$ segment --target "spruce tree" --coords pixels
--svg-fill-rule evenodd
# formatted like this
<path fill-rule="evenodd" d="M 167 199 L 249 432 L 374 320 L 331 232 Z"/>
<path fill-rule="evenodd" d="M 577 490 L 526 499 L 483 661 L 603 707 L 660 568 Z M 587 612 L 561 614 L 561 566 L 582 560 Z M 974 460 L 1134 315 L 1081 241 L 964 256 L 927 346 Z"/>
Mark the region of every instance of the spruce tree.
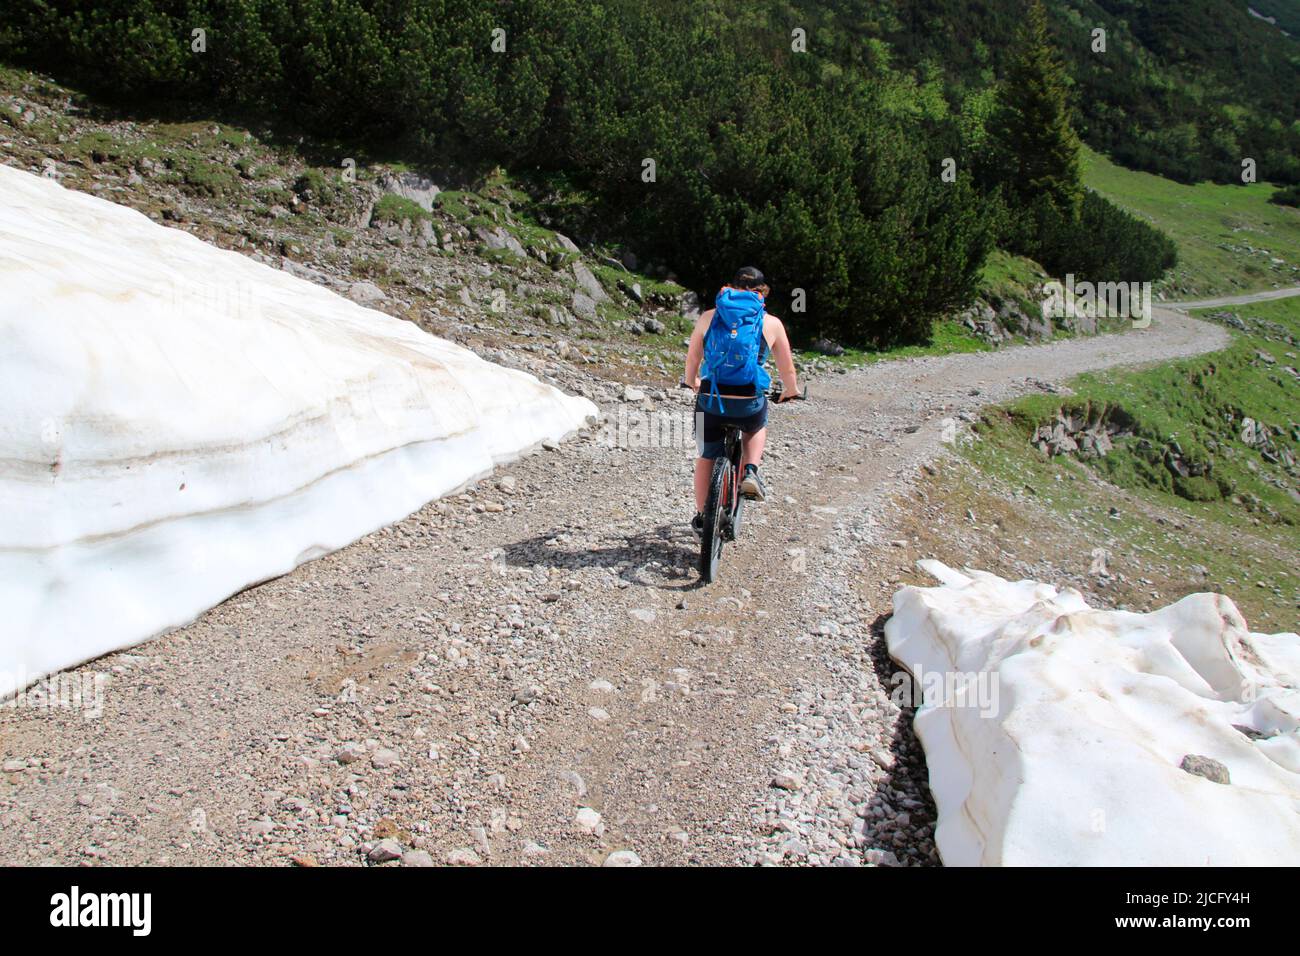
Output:
<path fill-rule="evenodd" d="M 1007 72 L 999 89 L 999 101 L 992 131 L 998 148 L 1003 180 L 1013 203 L 1023 210 L 1039 204 L 1045 198 L 1070 219 L 1078 217 L 1083 195 L 1080 168 L 1080 142 L 1071 125 L 1066 74 L 1052 47 L 1045 10 L 1040 0 L 1030 1 Z"/>

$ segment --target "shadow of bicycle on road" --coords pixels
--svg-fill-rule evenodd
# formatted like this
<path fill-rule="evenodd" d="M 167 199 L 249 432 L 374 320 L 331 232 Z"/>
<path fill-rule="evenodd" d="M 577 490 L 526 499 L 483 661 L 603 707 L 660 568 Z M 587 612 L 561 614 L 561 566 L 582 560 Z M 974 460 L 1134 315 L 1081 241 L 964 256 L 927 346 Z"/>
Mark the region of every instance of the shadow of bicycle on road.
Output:
<path fill-rule="evenodd" d="M 553 568 L 569 571 L 591 568 L 605 568 L 615 571 L 621 579 L 632 584 L 669 591 L 695 590 L 703 585 L 698 573 L 699 545 L 694 535 L 679 525 L 665 524 L 653 529 L 627 536 L 611 536 L 603 544 L 567 546 L 558 541 L 566 532 L 560 531 L 543 533 L 505 546 L 503 556 L 507 564 L 515 566 Z"/>

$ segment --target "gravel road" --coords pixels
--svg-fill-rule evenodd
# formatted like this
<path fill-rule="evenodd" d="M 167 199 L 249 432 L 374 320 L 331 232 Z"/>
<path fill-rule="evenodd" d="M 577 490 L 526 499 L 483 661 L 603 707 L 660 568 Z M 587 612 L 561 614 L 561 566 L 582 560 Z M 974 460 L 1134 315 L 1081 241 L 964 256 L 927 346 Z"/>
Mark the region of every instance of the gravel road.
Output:
<path fill-rule="evenodd" d="M 1216 308 L 1249 304 L 1257 302 L 1268 301 L 1300 295 L 1300 287 L 1288 287 L 1270 291 L 1176 303 L 1171 303 L 1170 307 L 1182 311 L 1205 308 Z"/>
<path fill-rule="evenodd" d="M 979 408 L 1090 369 L 1170 359 L 1224 347 L 1225 331 L 1161 307 L 1147 330 L 979 354 L 894 362 L 813 381 L 814 401 L 773 409 L 767 503 L 753 508 L 741 541 L 725 553 L 720 583 L 697 587 L 688 503 L 691 457 L 688 432 L 647 448 L 644 425 L 687 422 L 687 396 L 648 389 L 638 401 L 606 402 L 607 426 L 523 460 L 344 549 L 233 597 L 181 630 L 78 669 L 108 675 L 100 717 L 59 708 L 0 708 L 0 863 L 357 864 L 931 864 L 937 862 L 923 756 L 910 730 L 910 713 L 888 697 L 893 672 L 878 634 L 895 580 L 863 573 L 890 563 L 890 504 Z"/>

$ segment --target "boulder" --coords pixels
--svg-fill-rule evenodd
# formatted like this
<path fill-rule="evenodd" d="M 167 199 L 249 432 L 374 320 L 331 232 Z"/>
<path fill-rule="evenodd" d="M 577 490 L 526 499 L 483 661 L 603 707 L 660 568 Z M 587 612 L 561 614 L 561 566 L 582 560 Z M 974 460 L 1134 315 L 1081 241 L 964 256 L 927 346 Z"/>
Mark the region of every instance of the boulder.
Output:
<path fill-rule="evenodd" d="M 346 295 L 354 302 L 367 307 L 371 307 L 388 299 L 387 294 L 375 284 L 369 281 L 360 281 L 351 284 Z"/>
<path fill-rule="evenodd" d="M 579 289 L 574 291 L 571 306 L 574 313 L 581 318 L 592 319 L 596 318 L 597 314 L 596 301 Z"/>
<path fill-rule="evenodd" d="M 520 257 L 524 257 L 527 253 L 521 243 L 510 233 L 503 228 L 499 227 L 492 229 L 480 226 L 474 228 L 474 235 L 490 249 L 495 250 L 507 250 Z"/>
<path fill-rule="evenodd" d="M 844 354 L 844 348 L 833 341 L 826 338 L 820 338 L 812 343 L 812 347 L 817 351 L 830 356 L 839 356 Z"/>
<path fill-rule="evenodd" d="M 399 173 L 387 173 L 379 179 L 379 186 L 386 192 L 397 195 L 416 203 L 427 212 L 432 211 L 434 199 L 443 190 L 429 178 L 413 172 L 401 172 Z"/>
<path fill-rule="evenodd" d="M 585 264 L 581 262 L 573 262 L 572 269 L 575 279 L 581 289 L 596 303 L 607 301 L 609 297 L 600 282 Z"/>

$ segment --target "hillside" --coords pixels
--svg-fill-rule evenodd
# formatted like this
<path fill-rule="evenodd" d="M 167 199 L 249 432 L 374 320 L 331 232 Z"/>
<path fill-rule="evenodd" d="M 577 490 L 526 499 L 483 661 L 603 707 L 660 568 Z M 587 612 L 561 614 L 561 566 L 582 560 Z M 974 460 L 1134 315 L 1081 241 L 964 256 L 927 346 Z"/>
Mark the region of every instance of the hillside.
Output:
<path fill-rule="evenodd" d="M 637 248 L 605 239 L 584 191 L 546 177 L 513 175 L 503 169 L 421 171 L 397 160 L 360 164 L 353 182 L 318 158 L 327 147 L 266 124 L 255 130 L 208 120 L 169 121 L 120 118 L 94 99 L 28 71 L 0 68 L 0 160 L 21 169 L 50 174 L 66 185 L 137 208 L 155 220 L 290 272 L 475 349 L 486 358 L 518 367 L 592 398 L 610 394 L 608 380 L 676 385 L 684 341 L 701 297 L 673 272 L 674 259 L 644 259 Z M 1034 262 L 997 252 L 976 280 L 980 297 L 972 307 L 941 316 L 928 343 L 881 350 L 846 349 L 816 336 L 797 314 L 788 317 L 801 368 L 816 374 L 890 357 L 972 351 L 1069 332 L 1041 322 L 1034 290 L 1047 276 Z"/>
<path fill-rule="evenodd" d="M 1084 155 L 1084 182 L 1091 188 L 1126 209 L 1153 223 L 1178 244 L 1179 265 L 1159 283 L 1158 289 L 1168 298 L 1181 299 L 1255 291 L 1300 284 L 1300 210 L 1269 202 L 1273 188 L 1268 184 L 1181 184 L 1149 173 L 1126 169 L 1091 150 Z"/>
<path fill-rule="evenodd" d="M 535 200 L 553 194 L 550 227 L 630 250 L 701 292 L 741 261 L 767 262 L 779 311 L 799 311 L 804 335 L 869 348 L 927 344 L 942 317 L 972 307 L 989 253 L 997 244 L 1043 263 L 1053 272 L 1138 281 L 1158 278 L 1171 265 L 1172 249 L 1144 222 L 1127 218 L 1102 198 L 1079 190 L 1076 132 L 1122 161 L 1184 179 L 1232 180 L 1248 154 L 1263 181 L 1293 181 L 1296 66 L 1292 41 L 1225 1 L 1046 5 L 1009 0 L 988 4 L 703 4 L 663 7 L 611 2 L 590 15 L 571 0 L 531 0 L 507 5 L 419 0 L 343 7 L 307 0 L 297 16 L 283 0 L 248 0 L 238 9 L 198 0 L 185 13 L 147 0 L 120 0 L 115 17 L 72 0 L 54 10 L 35 0 L 19 0 L 0 38 L 0 58 L 50 71 L 112 109 L 134 111 L 136 118 L 260 130 L 273 113 L 276 137 L 311 142 L 317 167 L 411 165 L 448 189 L 482 183 L 498 167 Z M 1108 29 L 1108 50 L 1092 53 L 1089 23 Z M 211 26 L 188 40 L 186 17 L 199 17 Z M 1028 180 L 1016 171 L 1041 166 Z"/>
<path fill-rule="evenodd" d="M 555 177 L 445 168 L 424 173 L 398 160 L 362 162 L 352 183 L 320 157 L 338 147 L 292 135 L 275 123 L 248 128 L 207 119 L 176 121 L 117 118 L 105 104 L 25 70 L 0 70 L 0 154 L 18 168 L 53 171 L 65 184 L 134 206 L 156 219 L 354 296 L 493 357 L 581 389 L 600 387 L 591 374 L 675 384 L 687 311 L 700 299 L 674 272 L 676 257 L 645 259 L 639 246 L 610 241 L 590 209 L 591 196 Z M 1167 232 L 1177 241 L 1180 264 L 1156 289 L 1168 298 L 1273 288 L 1300 276 L 1300 212 L 1267 202 L 1270 186 L 1187 186 L 1120 167 L 1088 150 L 1083 165 L 1085 185 Z M 1067 325 L 1045 325 L 1038 316 L 1038 290 L 1048 273 L 1029 259 L 994 250 L 979 272 L 975 304 L 940 317 L 930 343 L 864 351 L 818 339 L 798 315 L 787 315 L 806 368 L 830 370 L 887 357 L 975 350 L 1073 332 Z"/>
<path fill-rule="evenodd" d="M 1182 181 L 1239 182 L 1242 157 L 1256 158 L 1262 180 L 1291 183 L 1300 179 L 1300 53 L 1293 40 L 1249 13 L 1248 7 L 1279 17 L 1279 25 L 1300 20 L 1295 0 L 1248 4 L 1242 0 L 1051 0 L 1048 5 L 1053 31 L 1076 85 L 1074 100 L 1084 141 L 1123 164 Z M 782 2 L 770 5 L 766 14 L 746 12 L 746 19 L 775 32 L 780 26 L 812 23 L 820 32 L 815 43 L 838 62 L 878 69 L 887 63 L 910 71 L 919 83 L 936 85 L 956 107 L 977 110 L 980 92 L 1004 72 L 1010 50 L 1007 41 L 1024 15 L 1022 0 L 889 0 L 883 3 Z M 1093 51 L 1094 29 L 1106 30 L 1106 51 Z"/>
<path fill-rule="evenodd" d="M 585 394 L 597 386 L 587 367 L 598 367 L 604 379 L 654 374 L 665 380 L 675 374 L 681 338 L 689 328 L 681 312 L 693 299 L 655 263 L 630 272 L 617 257 L 617 248 L 597 247 L 584 256 L 568 237 L 539 225 L 545 211 L 536 210 L 501 170 L 483 177 L 472 191 L 448 187 L 396 163 L 361 167 L 355 182 L 343 181 L 335 171 L 312 163 L 295 144 L 284 144 L 270 128 L 260 137 L 249 130 L 211 122 L 131 122 L 100 116 L 92 101 L 26 72 L 0 69 L 0 93 L 9 104 L 0 112 L 0 155 L 10 164 L 35 171 L 48 170 L 65 184 L 137 208 L 153 219 L 290 272 L 470 346 L 486 357 L 525 369 Z"/>
<path fill-rule="evenodd" d="M 1300 601 L 1300 457 L 1300 411 L 1295 398 L 1300 382 L 1300 298 L 1210 309 L 1199 314 L 1232 330 L 1233 344 L 1222 352 L 1138 371 L 1124 370 L 1083 376 L 1068 383 L 1068 394 L 1035 396 L 985 414 L 976 440 L 964 454 L 986 477 L 975 486 L 1048 511 L 1090 543 L 1079 552 L 1085 557 L 1096 547 L 1109 552 L 1106 574 L 1086 574 L 1086 561 L 1075 562 L 1081 586 L 1103 589 L 1138 607 L 1150 607 L 1155 592 L 1162 601 L 1206 590 L 1231 594 L 1251 620 L 1293 629 Z M 994 505 L 969 503 L 968 492 L 960 492 L 951 506 L 989 512 Z"/>

